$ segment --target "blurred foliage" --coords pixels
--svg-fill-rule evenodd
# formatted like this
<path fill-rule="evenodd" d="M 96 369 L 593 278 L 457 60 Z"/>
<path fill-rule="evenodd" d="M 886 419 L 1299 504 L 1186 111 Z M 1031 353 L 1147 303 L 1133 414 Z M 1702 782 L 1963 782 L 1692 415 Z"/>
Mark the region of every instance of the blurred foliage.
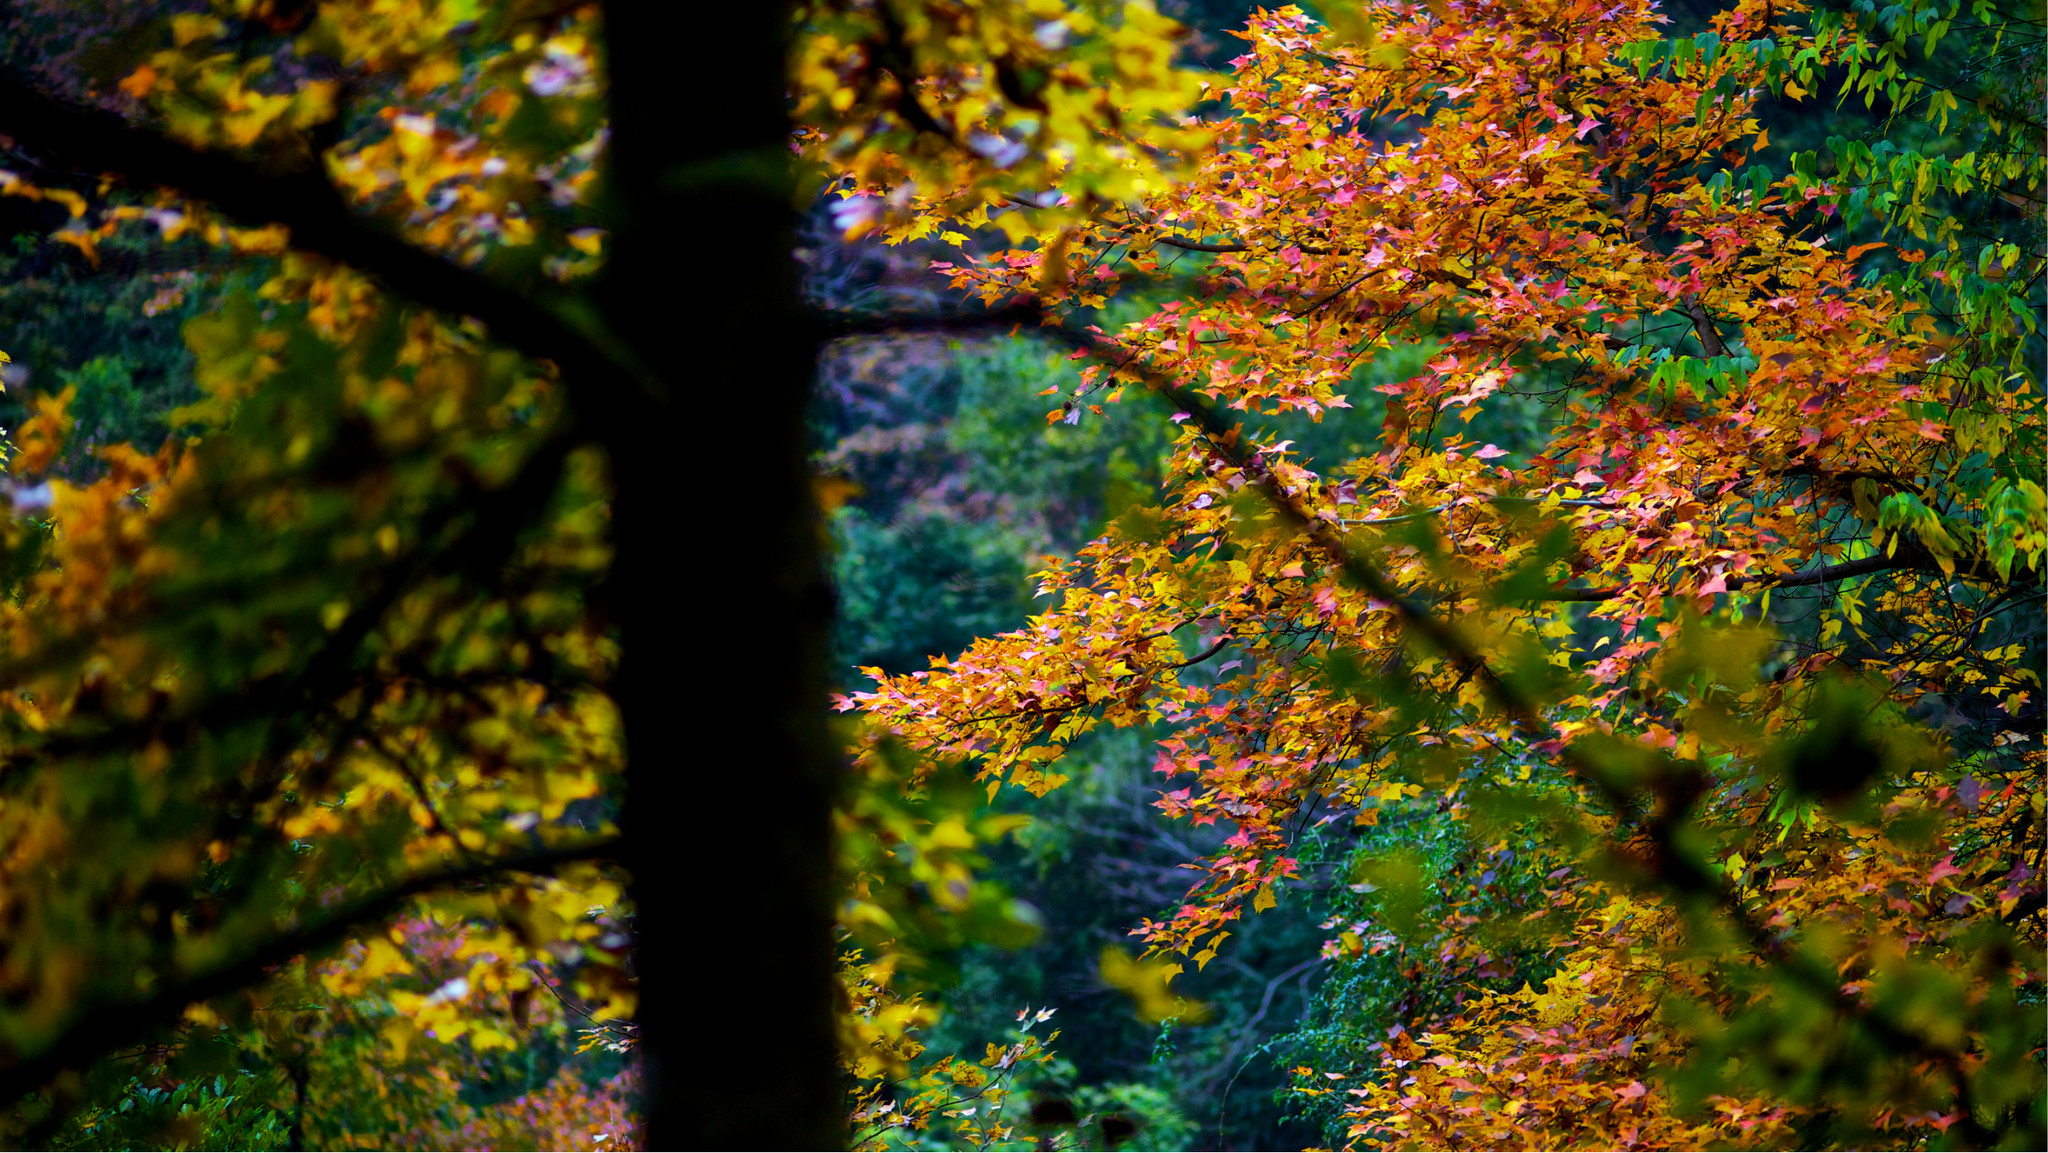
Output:
<path fill-rule="evenodd" d="M 617 649 L 586 599 L 608 560 L 605 467 L 589 445 L 567 441 L 555 372 L 384 292 L 363 274 L 283 246 L 282 229 L 232 227 L 202 205 L 71 175 L 8 141 L 0 205 L 0 344 L 11 353 L 5 568 L 0 900 L 6 906 L 3 1129 L 10 1144 L 72 1148 L 633 1147 L 640 1137 L 626 912 L 615 857 L 620 736 L 616 711 L 601 687 Z M 10 69 L 50 72 L 45 90 L 209 143 L 343 161 L 345 199 L 419 227 L 412 239 L 471 263 L 544 239 L 557 282 L 587 270 L 591 237 L 566 239 L 591 180 L 597 94 L 526 67 L 592 72 L 596 8 L 452 13 L 436 5 L 29 5 L 5 12 Z M 483 205 L 456 190 L 522 165 Z M 520 102 L 572 138 L 511 123 Z M 465 141 L 437 130 L 440 112 L 468 116 Z M 302 112 L 340 94 L 331 120 Z M 507 221 L 507 198 L 538 206 Z"/>

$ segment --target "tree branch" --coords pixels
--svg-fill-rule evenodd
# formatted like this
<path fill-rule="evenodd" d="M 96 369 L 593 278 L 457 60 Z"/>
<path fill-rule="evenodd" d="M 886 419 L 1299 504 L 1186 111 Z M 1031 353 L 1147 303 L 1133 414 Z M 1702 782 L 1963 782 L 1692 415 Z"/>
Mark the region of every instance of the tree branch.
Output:
<path fill-rule="evenodd" d="M 1876 556 L 1829 565 L 1784 576 L 1765 574 L 1728 577 L 1725 583 L 1730 591 L 1748 588 L 1781 588 L 1826 584 L 1886 571 L 1943 571 L 1932 555 L 1920 550 L 1903 548 L 1894 556 Z M 1598 589 L 1555 589 L 1533 598 L 1543 602 L 1598 602 L 1617 598 L 1628 591 L 1627 585 Z M 1681 590 L 1671 589 L 1664 595 L 1683 595 Z"/>
<path fill-rule="evenodd" d="M 1829 1003 L 1840 1016 L 1860 1023 L 1888 1050 L 1942 1060 L 1955 1058 L 1953 1047 L 1893 1021 L 1886 1012 L 1842 995 L 1834 974 L 1793 952 L 1724 880 L 1703 868 L 1678 838 L 1702 778 L 1675 761 L 1665 761 L 1662 774 L 1645 788 L 1617 775 L 1586 742 L 1562 740 L 1541 712 L 1538 700 L 1498 673 L 1463 633 L 1411 599 L 1327 522 L 1311 517 L 1268 476 L 1258 476 L 1235 445 L 1235 432 L 1204 399 L 1157 370 L 1136 361 L 1128 348 L 1093 334 L 1062 328 L 1054 330 L 1078 347 L 1102 357 L 1117 371 L 1127 372 L 1189 414 L 1217 451 L 1246 475 L 1286 527 L 1301 533 L 1359 588 L 1389 606 L 1404 633 L 1427 644 L 1480 687 L 1490 705 L 1510 720 L 1528 742 L 1554 745 L 1557 758 L 1571 775 L 1605 801 L 1617 819 L 1618 832 L 1630 830 L 1647 842 L 1648 853 L 1635 852 L 1619 835 L 1612 850 L 1620 861 L 1641 871 L 1642 878 L 1678 899 L 1707 901 L 1732 923 L 1753 953 Z M 1647 816 L 1632 816 L 1633 803 L 1646 792 L 1660 804 Z M 1124 353 L 1115 360 L 1103 354 Z"/>
<path fill-rule="evenodd" d="M 1207 253 L 1230 253 L 1248 251 L 1252 246 L 1242 243 L 1210 243 L 1184 240 L 1163 236 L 1157 236 L 1152 239 L 1157 243 L 1188 251 Z"/>
<path fill-rule="evenodd" d="M 1044 314 L 1039 308 L 1022 304 L 980 312 L 943 313 L 886 313 L 863 315 L 847 311 L 821 312 L 822 336 L 826 340 L 926 332 L 956 333 L 965 330 L 1011 328 L 1027 323 L 1035 325 L 1043 322 Z"/>
<path fill-rule="evenodd" d="M 270 968 L 337 941 L 356 927 L 391 916 L 412 897 L 457 884 L 513 872 L 550 873 L 563 864 L 615 857 L 622 842 L 614 837 L 538 851 L 419 875 L 342 906 L 274 936 L 209 969 L 156 985 L 154 991 L 134 998 L 102 1002 L 76 1011 L 56 1029 L 54 1040 L 0 1071 L 0 1102 L 12 1102 L 40 1088 L 65 1069 L 81 1066 L 121 1046 L 132 1044 L 190 1004 L 201 1002 L 253 984 Z"/>
<path fill-rule="evenodd" d="M 1189 667 L 1203 662 L 1213 657 L 1234 639 L 1226 633 L 1218 638 L 1214 644 L 1200 654 L 1181 661 L 1168 664 L 1162 667 L 1168 669 L 1175 669 Z"/>
<path fill-rule="evenodd" d="M 13 78 L 0 75 L 0 132 L 40 159 L 92 175 L 113 174 L 137 185 L 165 187 L 213 206 L 226 215 L 248 223 L 286 225 L 293 246 L 372 274 L 393 292 L 426 307 L 481 321 L 496 339 L 532 357 L 555 362 L 581 405 L 601 409 L 605 419 L 660 420 L 670 401 L 654 375 L 631 356 L 623 342 L 609 339 L 595 315 L 571 321 L 554 308 L 411 244 L 353 209 L 319 171 L 280 171 L 235 155 L 195 148 L 113 114 L 60 102 Z"/>

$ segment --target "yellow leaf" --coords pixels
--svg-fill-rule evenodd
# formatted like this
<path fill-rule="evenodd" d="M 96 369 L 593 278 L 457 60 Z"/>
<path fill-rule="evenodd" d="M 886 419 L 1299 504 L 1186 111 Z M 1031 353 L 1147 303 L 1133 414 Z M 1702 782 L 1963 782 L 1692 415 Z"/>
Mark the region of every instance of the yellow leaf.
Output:
<path fill-rule="evenodd" d="M 410 1044 L 419 1033 L 419 1029 L 409 1017 L 400 1016 L 390 1019 L 378 1032 L 389 1048 L 393 1059 L 400 1062 L 404 1060 Z"/>
<path fill-rule="evenodd" d="M 373 937 L 366 942 L 366 954 L 362 963 L 355 968 L 354 975 L 364 980 L 372 980 L 392 973 L 408 973 L 412 971 L 412 966 L 407 958 L 387 938 Z"/>
<path fill-rule="evenodd" d="M 1170 1017 L 1189 1022 L 1205 1020 L 1209 1014 L 1206 1006 L 1175 995 L 1167 988 L 1170 980 L 1181 972 L 1181 967 L 1158 959 L 1133 959 L 1123 950 L 1109 945 L 1101 953 L 1100 970 L 1104 982 L 1123 991 L 1132 998 L 1134 1008 L 1140 1017 L 1151 1023 L 1157 1023 Z"/>

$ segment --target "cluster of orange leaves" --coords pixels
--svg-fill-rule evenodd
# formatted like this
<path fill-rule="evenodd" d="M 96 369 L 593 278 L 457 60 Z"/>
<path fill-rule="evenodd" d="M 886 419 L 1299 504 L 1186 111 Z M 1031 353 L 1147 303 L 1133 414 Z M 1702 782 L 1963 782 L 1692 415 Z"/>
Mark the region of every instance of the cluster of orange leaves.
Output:
<path fill-rule="evenodd" d="M 1715 37 L 1663 44 L 1649 3 L 1371 4 L 1339 34 L 1289 7 L 1253 19 L 1208 151 L 1167 192 L 1040 219 L 1017 197 L 898 197 L 913 220 L 998 224 L 1024 242 L 938 267 L 990 305 L 1031 300 L 1057 319 L 1203 252 L 1196 288 L 1075 353 L 1095 359 L 1049 419 L 1083 420 L 1127 389 L 1171 388 L 1255 416 L 1352 408 L 1358 365 L 1393 347 L 1431 348 L 1425 372 L 1385 386 L 1379 451 L 1332 466 L 1187 414 L 1158 506 L 1133 510 L 1072 561 L 1050 559 L 1038 589 L 1055 604 L 1018 631 L 988 638 L 842 702 L 931 758 L 971 763 L 988 788 L 1054 789 L 1066 746 L 1098 726 L 1162 725 L 1163 811 L 1235 829 L 1177 912 L 1138 930 L 1153 948 L 1209 961 L 1247 904 L 1259 911 L 1298 870 L 1291 836 L 1312 804 L 1367 823 L 1418 796 L 1453 811 L 1473 784 L 1515 785 L 1573 746 L 1709 766 L 1711 784 L 1698 809 L 1733 909 L 1770 908 L 1769 932 L 1826 942 L 1827 965 L 1873 973 L 1889 1013 L 1944 1033 L 1901 988 L 1948 989 L 1974 1006 L 1969 1035 L 1939 1038 L 1956 1068 L 1922 1061 L 1910 1109 L 1857 1100 L 1886 1133 L 1954 1123 L 1939 1095 L 1964 1077 L 2014 983 L 2039 982 L 2041 800 L 2035 727 L 2015 722 L 1973 771 L 1894 757 L 1888 817 L 1844 817 L 1757 776 L 1842 671 L 1864 669 L 1898 709 L 1933 691 L 1974 710 L 2017 717 L 2042 688 L 2016 648 L 1973 649 L 1980 623 L 2039 584 L 2048 510 L 2027 470 L 1972 493 L 1957 482 L 1972 452 L 1996 459 L 2041 440 L 2038 382 L 1970 370 L 2012 339 L 2013 317 L 1974 317 L 1975 330 L 1947 331 L 1908 287 L 1866 275 L 1875 246 L 1831 242 L 1835 188 L 1750 167 L 1767 140 L 1752 111 L 1772 60 L 1801 56 L 1791 92 L 1842 45 L 1794 26 L 1798 3 L 1742 2 L 1714 20 Z M 1781 1100 L 1722 1094 L 1706 1119 L 1676 1120 L 1671 1092 L 1642 1080 L 1707 1029 L 1659 1026 L 1660 1043 L 1609 1060 L 1607 1041 L 1513 1031 L 1573 1013 L 1647 1022 L 1671 995 L 1706 996 L 1679 943 L 1696 926 L 1654 902 L 1625 934 L 1594 918 L 1548 994 L 1492 995 L 1428 1038 L 1395 1040 L 1353 1135 L 1434 1144 L 1678 1145 L 1782 1138 L 1796 1109 Z M 1567 679 L 1535 724 L 1493 706 L 1471 663 L 1414 645 L 1404 611 L 1346 578 L 1347 552 L 1447 619 L 1471 649 L 1525 685 Z M 1773 586 L 1839 582 L 1814 648 L 1789 651 L 1740 620 L 1768 613 Z M 1461 430 L 1521 388 L 1559 394 L 1546 444 L 1520 457 Z M 1583 775 L 1561 792 L 1644 861 L 1660 851 L 1598 803 Z M 1979 969 L 1960 941 L 2002 923 L 2033 951 Z M 1586 1058 L 1538 1078 L 1544 1044 Z M 1939 883 L 1952 853 L 1972 881 L 1949 897 Z M 1933 816 L 1905 837 L 1891 819 L 1919 804 Z M 1617 908 L 1623 892 L 1593 887 L 1588 906 Z M 1737 1014 L 1748 1002 L 1722 990 L 1712 1009 Z M 1753 671 L 1774 654 L 1785 671 L 1760 684 Z"/>
<path fill-rule="evenodd" d="M 1622 886 L 1574 878 L 1550 890 L 1527 918 L 1542 922 L 1546 944 L 1559 950 L 1555 972 L 1540 985 L 1505 991 L 1477 981 L 1468 957 L 1445 971 L 1474 990 L 1455 1010 L 1415 1031 L 1397 1027 L 1374 1048 L 1379 1064 L 1354 1074 L 1296 1068 L 1296 1093 L 1346 1095 L 1350 1135 L 1379 1147 L 1682 1148 L 1799 1144 L 1795 1126 L 1823 1111 L 1741 1081 L 1714 1092 L 1673 1092 L 1664 1082 L 1675 1072 L 1737 1056 L 1747 1061 L 1816 1065 L 1851 1034 L 1833 1014 L 1885 1013 L 1930 1033 L 1969 1073 L 2025 1079 L 2025 1070 L 1986 1070 L 1964 1038 L 1990 1028 L 2026 1032 L 2026 1009 L 2014 1001 L 2012 985 L 2028 976 L 2009 954 L 2002 964 L 1971 948 L 1987 920 L 2010 915 L 2039 890 L 2039 854 L 2028 850 L 2037 794 L 2013 780 L 1994 793 L 1973 783 L 1961 790 L 1942 784 L 1908 790 L 1893 798 L 1881 818 L 1920 817 L 1943 835 L 1904 841 L 1872 822 L 1815 815 L 1783 838 L 1768 834 L 1722 852 L 1715 866 L 1749 907 L 1767 910 L 1772 931 L 1798 931 L 1839 985 L 1840 1003 L 1768 986 L 1760 959 L 1740 961 L 1732 981 L 1725 961 L 1700 948 L 1699 924 Z M 1963 1117 L 1945 1089 L 1943 1059 L 1932 1056 L 1874 1078 L 1851 1103 L 1863 1109 L 1873 1147 L 1914 1147 Z M 1807 1035 L 1744 1034 L 1721 1025 L 1766 1002 L 1795 1019 Z M 1753 796 L 1715 815 L 1771 829 L 1765 799 Z M 1460 928 L 1427 942 L 1458 953 Z M 2038 902 L 2024 920 L 2038 934 Z"/>

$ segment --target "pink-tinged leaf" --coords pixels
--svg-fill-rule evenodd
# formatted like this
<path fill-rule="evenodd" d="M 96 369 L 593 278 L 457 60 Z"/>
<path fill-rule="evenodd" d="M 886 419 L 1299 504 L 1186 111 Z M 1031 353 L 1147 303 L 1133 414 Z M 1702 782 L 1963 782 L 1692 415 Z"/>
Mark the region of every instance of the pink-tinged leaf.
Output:
<path fill-rule="evenodd" d="M 1623 1101 L 1634 1100 L 1646 1096 L 1648 1092 L 1647 1086 L 1639 1080 L 1635 1080 L 1620 1090 L 1618 1096 Z"/>
<path fill-rule="evenodd" d="M 1488 460 L 1510 455 L 1505 451 L 1492 444 L 1488 443 L 1473 454 L 1479 459 Z"/>
<path fill-rule="evenodd" d="M 1719 593 L 1724 593 L 1728 591 L 1724 574 L 1717 573 L 1701 586 L 1699 591 L 1701 595 L 1707 595 Z"/>
<path fill-rule="evenodd" d="M 1581 468 L 1573 477 L 1573 482 L 1582 485 L 1605 485 L 1604 478 L 1586 468 Z"/>
<path fill-rule="evenodd" d="M 1927 878 L 1927 884 L 1932 885 L 1948 877 L 1959 876 L 1963 875 L 1963 871 L 1953 865 L 1953 854 L 1950 854 L 1934 867 Z"/>
<path fill-rule="evenodd" d="M 1918 429 L 1918 434 L 1923 438 L 1938 442 L 1946 440 L 1944 427 L 1935 421 L 1931 420 L 1923 420 Z"/>

